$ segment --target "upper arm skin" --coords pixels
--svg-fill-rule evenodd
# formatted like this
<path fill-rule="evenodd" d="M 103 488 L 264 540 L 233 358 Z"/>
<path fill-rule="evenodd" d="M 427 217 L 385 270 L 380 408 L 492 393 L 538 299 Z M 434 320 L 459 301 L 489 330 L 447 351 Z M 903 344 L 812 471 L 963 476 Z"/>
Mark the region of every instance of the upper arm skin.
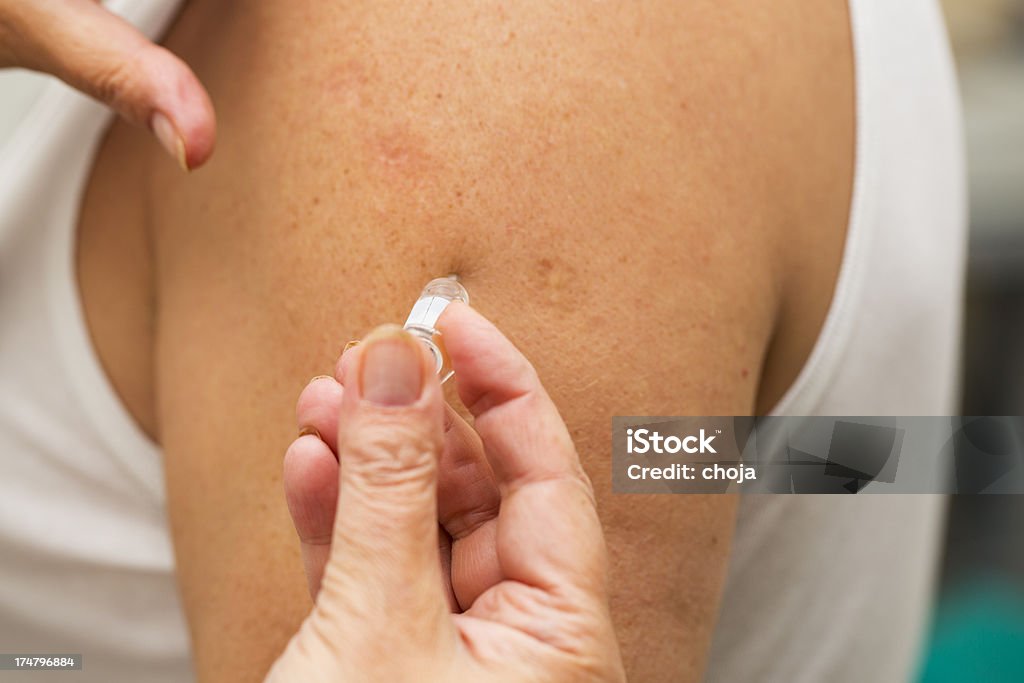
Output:
<path fill-rule="evenodd" d="M 461 275 L 478 309 L 497 323 L 534 363 L 567 422 L 594 483 L 611 553 L 614 618 L 632 681 L 699 680 L 717 609 L 734 517 L 732 497 L 610 495 L 610 418 L 617 414 L 746 414 L 755 410 L 762 367 L 788 290 L 785 231 L 796 222 L 812 220 L 818 208 L 800 203 L 826 171 L 796 173 L 796 160 L 822 146 L 810 106 L 794 105 L 827 57 L 813 39 L 787 40 L 808 22 L 795 0 L 757 8 L 741 2 L 472 3 L 308 2 L 269 0 L 244 11 L 196 0 L 167 43 L 191 63 L 210 91 L 219 115 L 219 146 L 210 164 L 187 179 L 158 157 L 146 158 L 156 259 L 157 319 L 157 411 L 179 575 L 200 681 L 258 681 L 311 607 L 281 486 L 281 457 L 294 432 L 293 402 L 309 377 L 330 371 L 342 345 L 383 321 L 401 321 L 425 281 L 454 271 Z M 838 21 L 846 10 L 819 11 Z"/>

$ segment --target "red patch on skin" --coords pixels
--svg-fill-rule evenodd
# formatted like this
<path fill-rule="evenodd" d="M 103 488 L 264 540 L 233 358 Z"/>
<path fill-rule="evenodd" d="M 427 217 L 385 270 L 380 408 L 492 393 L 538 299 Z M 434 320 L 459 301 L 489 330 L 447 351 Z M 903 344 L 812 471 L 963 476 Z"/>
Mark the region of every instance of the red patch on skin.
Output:
<path fill-rule="evenodd" d="M 746 368 L 742 368 L 741 371 L 741 377 L 745 379 L 749 376 L 749 370 Z"/>
<path fill-rule="evenodd" d="M 384 164 L 388 166 L 397 166 L 409 164 L 413 157 L 413 151 L 401 135 L 395 134 L 390 134 L 378 137 L 376 144 L 379 160 Z"/>
<path fill-rule="evenodd" d="M 360 108 L 365 104 L 363 95 L 365 87 L 369 83 L 369 78 L 363 65 L 356 61 L 350 60 L 329 70 L 324 78 L 323 87 L 325 94 L 337 105 L 339 104 L 348 108 Z"/>
<path fill-rule="evenodd" d="M 370 158 L 387 177 L 420 179 L 424 177 L 433 160 L 425 150 L 423 143 L 415 136 L 403 128 L 398 127 L 377 135 L 370 140 Z"/>

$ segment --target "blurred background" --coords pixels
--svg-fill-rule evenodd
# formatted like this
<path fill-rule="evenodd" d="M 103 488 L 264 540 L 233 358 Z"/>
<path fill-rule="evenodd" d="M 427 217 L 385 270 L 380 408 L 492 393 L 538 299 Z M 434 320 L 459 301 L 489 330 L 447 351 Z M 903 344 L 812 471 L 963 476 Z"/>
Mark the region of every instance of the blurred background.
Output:
<path fill-rule="evenodd" d="M 962 411 L 963 415 L 1024 415 L 1024 0 L 942 0 L 952 39 L 963 95 L 968 151 L 971 219 Z M 1024 496 L 951 496 L 945 558 L 930 642 L 924 656 L 921 683 L 1024 681 Z"/>

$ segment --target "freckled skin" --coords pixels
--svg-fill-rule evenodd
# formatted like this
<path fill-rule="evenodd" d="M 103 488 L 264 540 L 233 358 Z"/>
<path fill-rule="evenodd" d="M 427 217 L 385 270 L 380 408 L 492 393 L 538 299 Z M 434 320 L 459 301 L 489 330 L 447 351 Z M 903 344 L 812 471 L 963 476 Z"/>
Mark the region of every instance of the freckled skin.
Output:
<path fill-rule="evenodd" d="M 743 414 L 768 410 L 798 373 L 826 313 L 842 247 L 852 171 L 852 71 L 845 3 L 721 1 L 576 3 L 418 3 L 264 0 L 257 10 L 194 0 L 169 35 L 168 45 L 188 60 L 213 96 L 222 133 L 210 165 L 186 178 L 139 131 L 116 125 L 101 150 L 82 210 L 79 252 L 80 281 L 91 332 L 112 380 L 138 420 L 163 445 L 178 569 L 200 681 L 258 681 L 310 606 L 297 548 L 280 489 L 281 455 L 293 436 L 293 402 L 309 377 L 331 370 L 341 346 L 384 321 L 401 322 L 424 283 L 442 274 L 459 273 L 476 307 L 505 331 L 535 365 L 566 421 L 597 492 L 611 554 L 612 608 L 631 681 L 698 681 L 713 627 L 728 551 L 734 502 L 727 497 L 611 496 L 609 419 L 616 414 Z"/>

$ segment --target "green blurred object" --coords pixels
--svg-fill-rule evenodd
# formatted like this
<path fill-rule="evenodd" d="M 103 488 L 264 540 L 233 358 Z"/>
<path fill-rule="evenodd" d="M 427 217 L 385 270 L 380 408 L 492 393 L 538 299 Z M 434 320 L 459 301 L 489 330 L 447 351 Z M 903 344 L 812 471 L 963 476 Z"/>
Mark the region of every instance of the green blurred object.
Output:
<path fill-rule="evenodd" d="M 1024 588 L 1019 583 L 1004 579 L 993 578 L 985 580 L 975 580 L 951 588 L 940 598 L 929 648 L 926 652 L 921 683 L 1019 683 L 1024 682 Z"/>

